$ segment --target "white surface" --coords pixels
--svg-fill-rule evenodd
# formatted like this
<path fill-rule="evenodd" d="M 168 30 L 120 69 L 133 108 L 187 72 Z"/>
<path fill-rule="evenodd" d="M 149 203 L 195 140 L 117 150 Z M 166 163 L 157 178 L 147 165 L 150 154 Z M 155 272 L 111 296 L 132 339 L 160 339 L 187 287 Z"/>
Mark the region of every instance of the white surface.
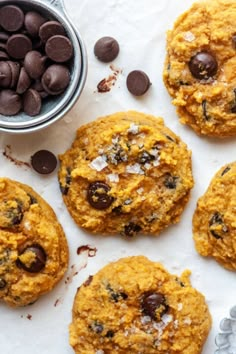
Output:
<path fill-rule="evenodd" d="M 85 279 L 110 261 L 129 255 L 143 254 L 155 261 L 161 261 L 170 272 L 180 274 L 186 267 L 192 270 L 192 285 L 205 294 L 213 319 L 213 327 L 203 351 L 204 354 L 212 354 L 215 349 L 214 338 L 218 331 L 220 320 L 228 314 L 230 309 L 236 302 L 236 289 L 235 274 L 222 268 L 213 260 L 202 258 L 195 251 L 192 239 L 191 224 L 192 215 L 198 198 L 202 195 L 214 173 L 224 164 L 235 160 L 236 143 L 235 139 L 216 140 L 198 137 L 190 128 L 180 125 L 170 98 L 162 82 L 163 61 L 165 54 L 165 31 L 172 27 L 175 17 L 188 8 L 192 0 L 179 1 L 173 0 L 65 0 L 69 14 L 79 28 L 88 49 L 89 70 L 87 83 L 82 96 L 73 110 L 61 121 L 42 131 L 28 135 L 16 136 L 0 133 L 0 147 L 2 152 L 6 144 L 11 144 L 13 155 L 21 160 L 29 161 L 32 154 L 39 149 L 48 149 L 57 154 L 65 151 L 74 139 L 76 129 L 82 124 L 103 115 L 123 110 L 134 109 L 164 117 L 166 124 L 186 142 L 193 153 L 193 169 L 195 184 L 190 200 L 179 224 L 169 228 L 158 237 L 138 237 L 132 240 L 127 240 L 121 237 L 100 237 L 87 234 L 75 225 L 63 204 L 58 185 L 56 173 L 43 177 L 28 168 L 15 166 L 0 154 L 1 175 L 10 177 L 29 184 L 52 205 L 66 233 L 70 248 L 70 265 L 75 264 L 78 270 L 86 260 L 76 254 L 77 247 L 84 244 L 96 246 L 98 250 L 96 257 L 88 259 L 87 267 L 81 270 L 68 286 L 63 281 L 50 293 L 31 306 L 15 310 L 7 308 L 4 303 L 0 305 L 0 354 L 74 354 L 68 343 L 68 325 L 71 319 L 71 308 L 76 289 Z M 108 64 L 103 64 L 97 61 L 93 54 L 94 41 L 105 35 L 115 36 L 120 43 L 120 54 L 113 64 L 124 71 L 118 77 L 116 84 L 109 93 L 95 93 L 98 82 L 112 73 Z M 139 99 L 132 97 L 126 89 L 125 81 L 128 73 L 134 69 L 144 70 L 149 76 L 152 82 L 152 86 L 147 94 Z M 32 314 L 32 320 L 27 319 L 27 314 Z M 55 308 L 54 304 L 57 299 L 61 299 Z"/>

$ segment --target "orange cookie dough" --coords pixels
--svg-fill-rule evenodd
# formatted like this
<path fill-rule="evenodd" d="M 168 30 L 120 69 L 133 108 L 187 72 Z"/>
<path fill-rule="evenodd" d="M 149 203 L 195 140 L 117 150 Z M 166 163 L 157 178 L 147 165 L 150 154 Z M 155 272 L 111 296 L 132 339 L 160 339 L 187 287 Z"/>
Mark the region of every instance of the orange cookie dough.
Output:
<path fill-rule="evenodd" d="M 212 180 L 206 192 L 198 201 L 197 206 L 193 218 L 193 231 L 196 249 L 201 255 L 213 257 L 218 262 L 226 268 L 230 270 L 236 270 L 236 162 L 223 166 L 216 174 Z"/>
<path fill-rule="evenodd" d="M 67 269 L 68 261 L 68 251 L 67 242 L 63 231 L 52 209 L 33 189 L 26 185 L 6 178 L 0 178 L 0 298 L 12 307 L 23 306 L 34 302 L 43 294 L 51 290 L 62 277 Z"/>
<path fill-rule="evenodd" d="M 196 2 L 190 9 L 179 17 L 175 23 L 173 29 L 167 33 L 167 53 L 164 71 L 164 82 L 170 94 L 173 98 L 173 103 L 177 108 L 177 112 L 180 118 L 181 123 L 189 125 L 199 134 L 220 137 L 232 136 L 236 135 L 236 34 L 235 26 L 236 18 L 236 4 L 235 0 L 210 0 L 208 1 Z"/>
<path fill-rule="evenodd" d="M 177 223 L 189 197 L 193 182 L 191 167 L 191 154 L 180 138 L 164 126 L 162 119 L 147 114 L 130 111 L 115 114 L 101 118 L 79 128 L 74 142 L 71 148 L 59 157 L 61 164 L 59 172 L 59 181 L 65 203 L 72 216 L 78 225 L 94 233 L 107 234 L 120 234 L 131 237 L 140 232 L 144 234 L 157 234 L 165 227 L 172 223 Z"/>
<path fill-rule="evenodd" d="M 152 262 L 142 256 L 122 258 L 116 262 L 108 264 L 95 275 L 90 277 L 78 290 L 74 301 L 72 322 L 70 326 L 70 343 L 76 354 L 168 354 L 200 354 L 211 326 L 211 317 L 203 295 L 190 286 L 189 276 L 190 272 L 186 271 L 179 277 L 168 273 L 161 264 Z"/>

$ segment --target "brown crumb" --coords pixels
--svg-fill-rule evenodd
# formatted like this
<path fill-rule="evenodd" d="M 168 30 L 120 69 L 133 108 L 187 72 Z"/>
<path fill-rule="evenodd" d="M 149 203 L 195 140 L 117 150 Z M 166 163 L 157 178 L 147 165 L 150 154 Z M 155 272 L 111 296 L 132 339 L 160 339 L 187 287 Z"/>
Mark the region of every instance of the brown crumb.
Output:
<path fill-rule="evenodd" d="M 88 252 L 88 256 L 91 257 L 92 257 L 96 256 L 97 248 L 95 247 L 93 247 L 89 245 L 83 245 L 77 248 L 77 254 L 79 255 L 84 252 Z"/>
<path fill-rule="evenodd" d="M 57 299 L 54 304 L 54 308 L 55 307 L 59 304 L 60 299 Z"/>
<path fill-rule="evenodd" d="M 98 92 L 101 93 L 109 92 L 111 90 L 112 86 L 114 86 L 117 80 L 118 76 L 118 74 L 122 73 L 122 70 L 118 68 L 114 67 L 114 65 L 112 64 L 109 66 L 113 73 L 108 76 L 108 77 L 103 79 L 98 83 L 97 88 Z"/>
<path fill-rule="evenodd" d="M 26 316 L 28 320 L 31 320 L 32 319 L 32 315 L 30 314 L 29 314 Z"/>
<path fill-rule="evenodd" d="M 31 167 L 29 163 L 24 161 L 19 160 L 12 156 L 12 150 L 10 145 L 6 145 L 4 151 L 2 152 L 3 156 L 7 157 L 6 158 L 17 166 L 22 167 L 20 166 L 25 166 L 30 168 Z"/>

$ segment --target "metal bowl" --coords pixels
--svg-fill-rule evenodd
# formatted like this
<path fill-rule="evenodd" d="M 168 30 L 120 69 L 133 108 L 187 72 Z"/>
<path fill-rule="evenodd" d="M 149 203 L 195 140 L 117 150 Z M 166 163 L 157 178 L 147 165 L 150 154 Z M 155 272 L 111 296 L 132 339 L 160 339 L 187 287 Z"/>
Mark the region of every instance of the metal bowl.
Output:
<path fill-rule="evenodd" d="M 87 58 L 85 46 L 80 34 L 68 17 L 65 10 L 63 0 L 19 0 L 15 1 L 5 0 L 1 0 L 1 6 L 12 4 L 17 5 L 24 10 L 29 11 L 35 10 L 50 20 L 58 20 L 64 27 L 68 37 L 72 42 L 74 50 L 74 55 L 69 64 L 70 68 L 71 78 L 70 84 L 63 94 L 56 96 L 52 96 L 43 102 L 41 111 L 36 117 L 30 117 L 22 112 L 14 116 L 8 116 L 0 115 L 0 131 L 15 133 L 21 133 L 32 132 L 43 128 L 62 118 L 73 106 L 82 92 L 87 76 Z"/>

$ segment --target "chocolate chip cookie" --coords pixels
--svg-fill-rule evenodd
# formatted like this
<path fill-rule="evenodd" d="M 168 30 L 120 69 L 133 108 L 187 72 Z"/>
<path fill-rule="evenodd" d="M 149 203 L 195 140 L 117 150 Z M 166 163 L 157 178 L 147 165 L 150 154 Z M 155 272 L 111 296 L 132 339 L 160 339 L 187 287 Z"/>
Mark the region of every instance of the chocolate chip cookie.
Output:
<path fill-rule="evenodd" d="M 203 256 L 209 256 L 214 258 L 218 262 L 226 268 L 232 270 L 236 270 L 236 186 L 236 162 L 234 162 L 224 166 L 216 173 L 204 195 L 199 199 L 197 205 L 193 218 L 193 230 L 195 245 L 198 252 Z"/>
<path fill-rule="evenodd" d="M 74 301 L 72 322 L 70 326 L 70 343 L 76 353 L 88 354 L 92 353 L 101 354 L 139 354 L 175 353 L 188 354 L 200 354 L 211 325 L 211 317 L 203 295 L 190 286 L 189 276 L 190 272 L 186 271 L 179 277 L 168 273 L 161 264 L 152 262 L 142 256 L 135 256 L 121 259 L 104 267 L 95 275 L 90 277 L 78 290 Z"/>
<path fill-rule="evenodd" d="M 236 78 L 235 74 L 236 64 L 236 33 L 234 24 L 236 20 L 236 2 L 233 0 L 212 0 L 196 3 L 186 12 L 177 19 L 172 30 L 167 33 L 167 53 L 164 71 L 164 82 L 170 94 L 173 98 L 173 103 L 177 108 L 177 112 L 180 118 L 181 123 L 189 125 L 199 134 L 211 136 L 222 137 L 232 136 L 236 135 Z"/>
<path fill-rule="evenodd" d="M 30 187 L 21 183 L 5 178 L 0 178 L 0 298 L 12 307 L 23 306 L 34 302 L 43 294 L 51 290 L 62 277 L 67 269 L 68 261 L 68 251 L 67 242 L 63 231 L 51 207 Z"/>
<path fill-rule="evenodd" d="M 107 234 L 120 234 L 131 237 L 140 232 L 144 234 L 157 234 L 165 227 L 172 223 L 177 223 L 188 199 L 193 183 L 191 168 L 191 154 L 184 143 L 172 132 L 165 126 L 162 119 L 133 111 L 129 111 L 106 116 L 79 128 L 74 142 L 71 148 L 59 157 L 61 163 L 59 171 L 59 179 L 64 201 L 70 213 L 78 225 L 94 233 Z"/>

